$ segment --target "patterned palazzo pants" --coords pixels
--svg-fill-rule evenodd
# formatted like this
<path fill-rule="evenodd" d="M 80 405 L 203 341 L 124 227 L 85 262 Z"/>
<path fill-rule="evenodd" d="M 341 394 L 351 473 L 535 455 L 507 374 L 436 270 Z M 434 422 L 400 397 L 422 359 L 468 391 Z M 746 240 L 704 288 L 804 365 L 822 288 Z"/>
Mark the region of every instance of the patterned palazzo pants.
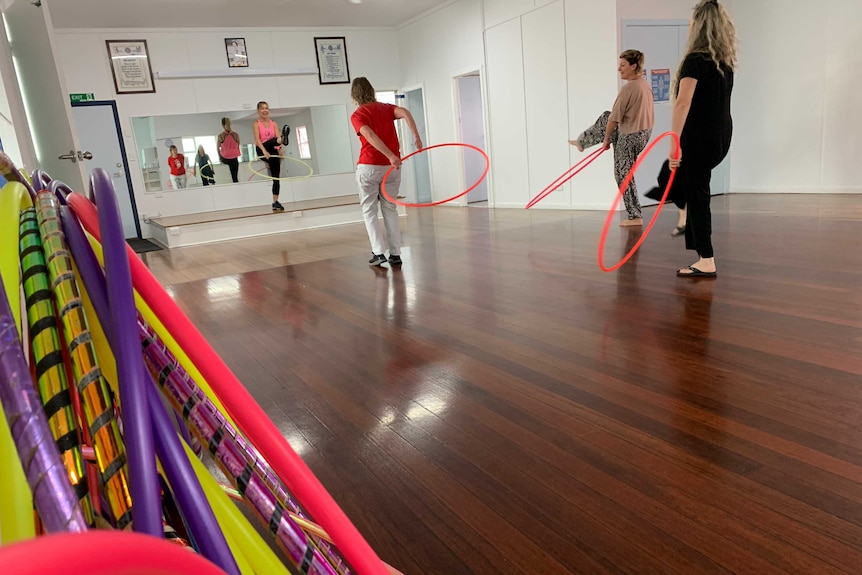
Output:
<path fill-rule="evenodd" d="M 619 187 L 632 168 L 638 156 L 645 148 L 651 137 L 651 129 L 644 130 L 628 134 L 624 134 L 615 129 L 610 137 L 614 152 L 615 179 Z M 577 140 L 585 149 L 603 142 L 610 114 L 610 112 L 606 110 L 597 120 L 594 124 L 581 133 Z M 636 184 L 634 177 L 624 193 L 624 201 L 629 219 L 637 219 L 642 217 Z"/>

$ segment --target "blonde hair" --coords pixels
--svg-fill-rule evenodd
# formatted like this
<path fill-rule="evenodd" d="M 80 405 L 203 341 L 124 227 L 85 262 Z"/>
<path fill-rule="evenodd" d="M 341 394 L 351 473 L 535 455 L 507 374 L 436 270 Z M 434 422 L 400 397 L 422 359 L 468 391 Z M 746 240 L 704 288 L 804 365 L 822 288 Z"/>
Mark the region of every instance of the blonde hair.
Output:
<path fill-rule="evenodd" d="M 729 15 L 723 6 L 716 0 L 701 0 L 693 9 L 690 32 L 683 59 L 694 53 L 701 53 L 707 55 L 715 64 L 720 74 L 724 75 L 724 68 L 734 71 L 737 65 L 737 44 L 736 29 Z M 672 94 L 678 94 L 679 70 L 674 80 Z"/>
<path fill-rule="evenodd" d="M 636 72 L 639 74 L 643 72 L 645 59 L 644 55 L 641 51 L 632 49 L 622 52 L 618 57 L 627 61 L 631 65 L 636 66 Z"/>
<path fill-rule="evenodd" d="M 232 131 L 231 126 L 231 122 L 230 118 L 226 117 L 223 117 L 221 121 L 223 127 L 225 131 L 230 132 Z"/>
<path fill-rule="evenodd" d="M 356 104 L 360 106 L 371 103 L 376 101 L 376 95 L 373 87 L 366 77 L 358 77 L 353 80 L 351 88 L 351 97 Z"/>

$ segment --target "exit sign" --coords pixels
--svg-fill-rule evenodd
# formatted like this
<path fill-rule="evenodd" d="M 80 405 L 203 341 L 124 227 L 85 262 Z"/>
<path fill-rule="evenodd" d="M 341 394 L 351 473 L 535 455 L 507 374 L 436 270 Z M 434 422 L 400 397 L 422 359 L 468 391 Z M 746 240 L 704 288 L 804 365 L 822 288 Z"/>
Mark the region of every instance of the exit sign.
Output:
<path fill-rule="evenodd" d="M 88 102 L 95 101 L 94 93 L 74 93 L 70 95 L 70 99 L 71 103 Z"/>

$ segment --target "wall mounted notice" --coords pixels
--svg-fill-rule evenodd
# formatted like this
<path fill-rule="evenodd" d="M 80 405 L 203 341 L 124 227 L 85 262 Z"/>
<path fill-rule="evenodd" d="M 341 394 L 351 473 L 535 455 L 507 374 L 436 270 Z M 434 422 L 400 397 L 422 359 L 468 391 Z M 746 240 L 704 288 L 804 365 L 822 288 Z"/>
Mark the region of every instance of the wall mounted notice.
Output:
<path fill-rule="evenodd" d="M 654 69 L 650 71 L 652 91 L 655 102 L 667 102 L 670 98 L 670 86 L 671 82 L 669 69 Z"/>

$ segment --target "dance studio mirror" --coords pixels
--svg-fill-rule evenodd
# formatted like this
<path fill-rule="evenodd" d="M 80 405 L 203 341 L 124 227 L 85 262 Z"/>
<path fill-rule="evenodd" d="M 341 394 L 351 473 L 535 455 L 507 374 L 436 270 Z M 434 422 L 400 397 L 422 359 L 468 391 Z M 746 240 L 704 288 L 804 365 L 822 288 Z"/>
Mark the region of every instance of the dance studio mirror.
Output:
<path fill-rule="evenodd" d="M 262 180 L 261 176 L 253 174 L 250 169 L 266 174 L 266 166 L 260 161 L 248 162 L 256 157 L 252 127 L 258 116 L 255 110 L 137 117 L 132 122 L 146 193 L 158 193 L 174 191 L 167 160 L 170 155 L 169 147 L 172 143 L 185 156 L 186 166 L 194 166 L 198 148 L 202 145 L 214 168 L 213 185 L 233 184 L 229 166 L 219 160 L 217 139 L 222 130 L 222 117 L 230 118 L 233 131 L 239 135 L 241 153 L 237 184 Z M 347 108 L 343 105 L 322 106 L 272 109 L 270 116 L 277 124 L 279 133 L 285 124 L 290 126 L 289 141 L 282 154 L 302 161 L 283 160 L 281 177 L 302 177 L 309 173 L 307 165 L 312 167 L 314 176 L 354 172 Z M 187 167 L 187 189 L 203 185 L 201 170 Z"/>

